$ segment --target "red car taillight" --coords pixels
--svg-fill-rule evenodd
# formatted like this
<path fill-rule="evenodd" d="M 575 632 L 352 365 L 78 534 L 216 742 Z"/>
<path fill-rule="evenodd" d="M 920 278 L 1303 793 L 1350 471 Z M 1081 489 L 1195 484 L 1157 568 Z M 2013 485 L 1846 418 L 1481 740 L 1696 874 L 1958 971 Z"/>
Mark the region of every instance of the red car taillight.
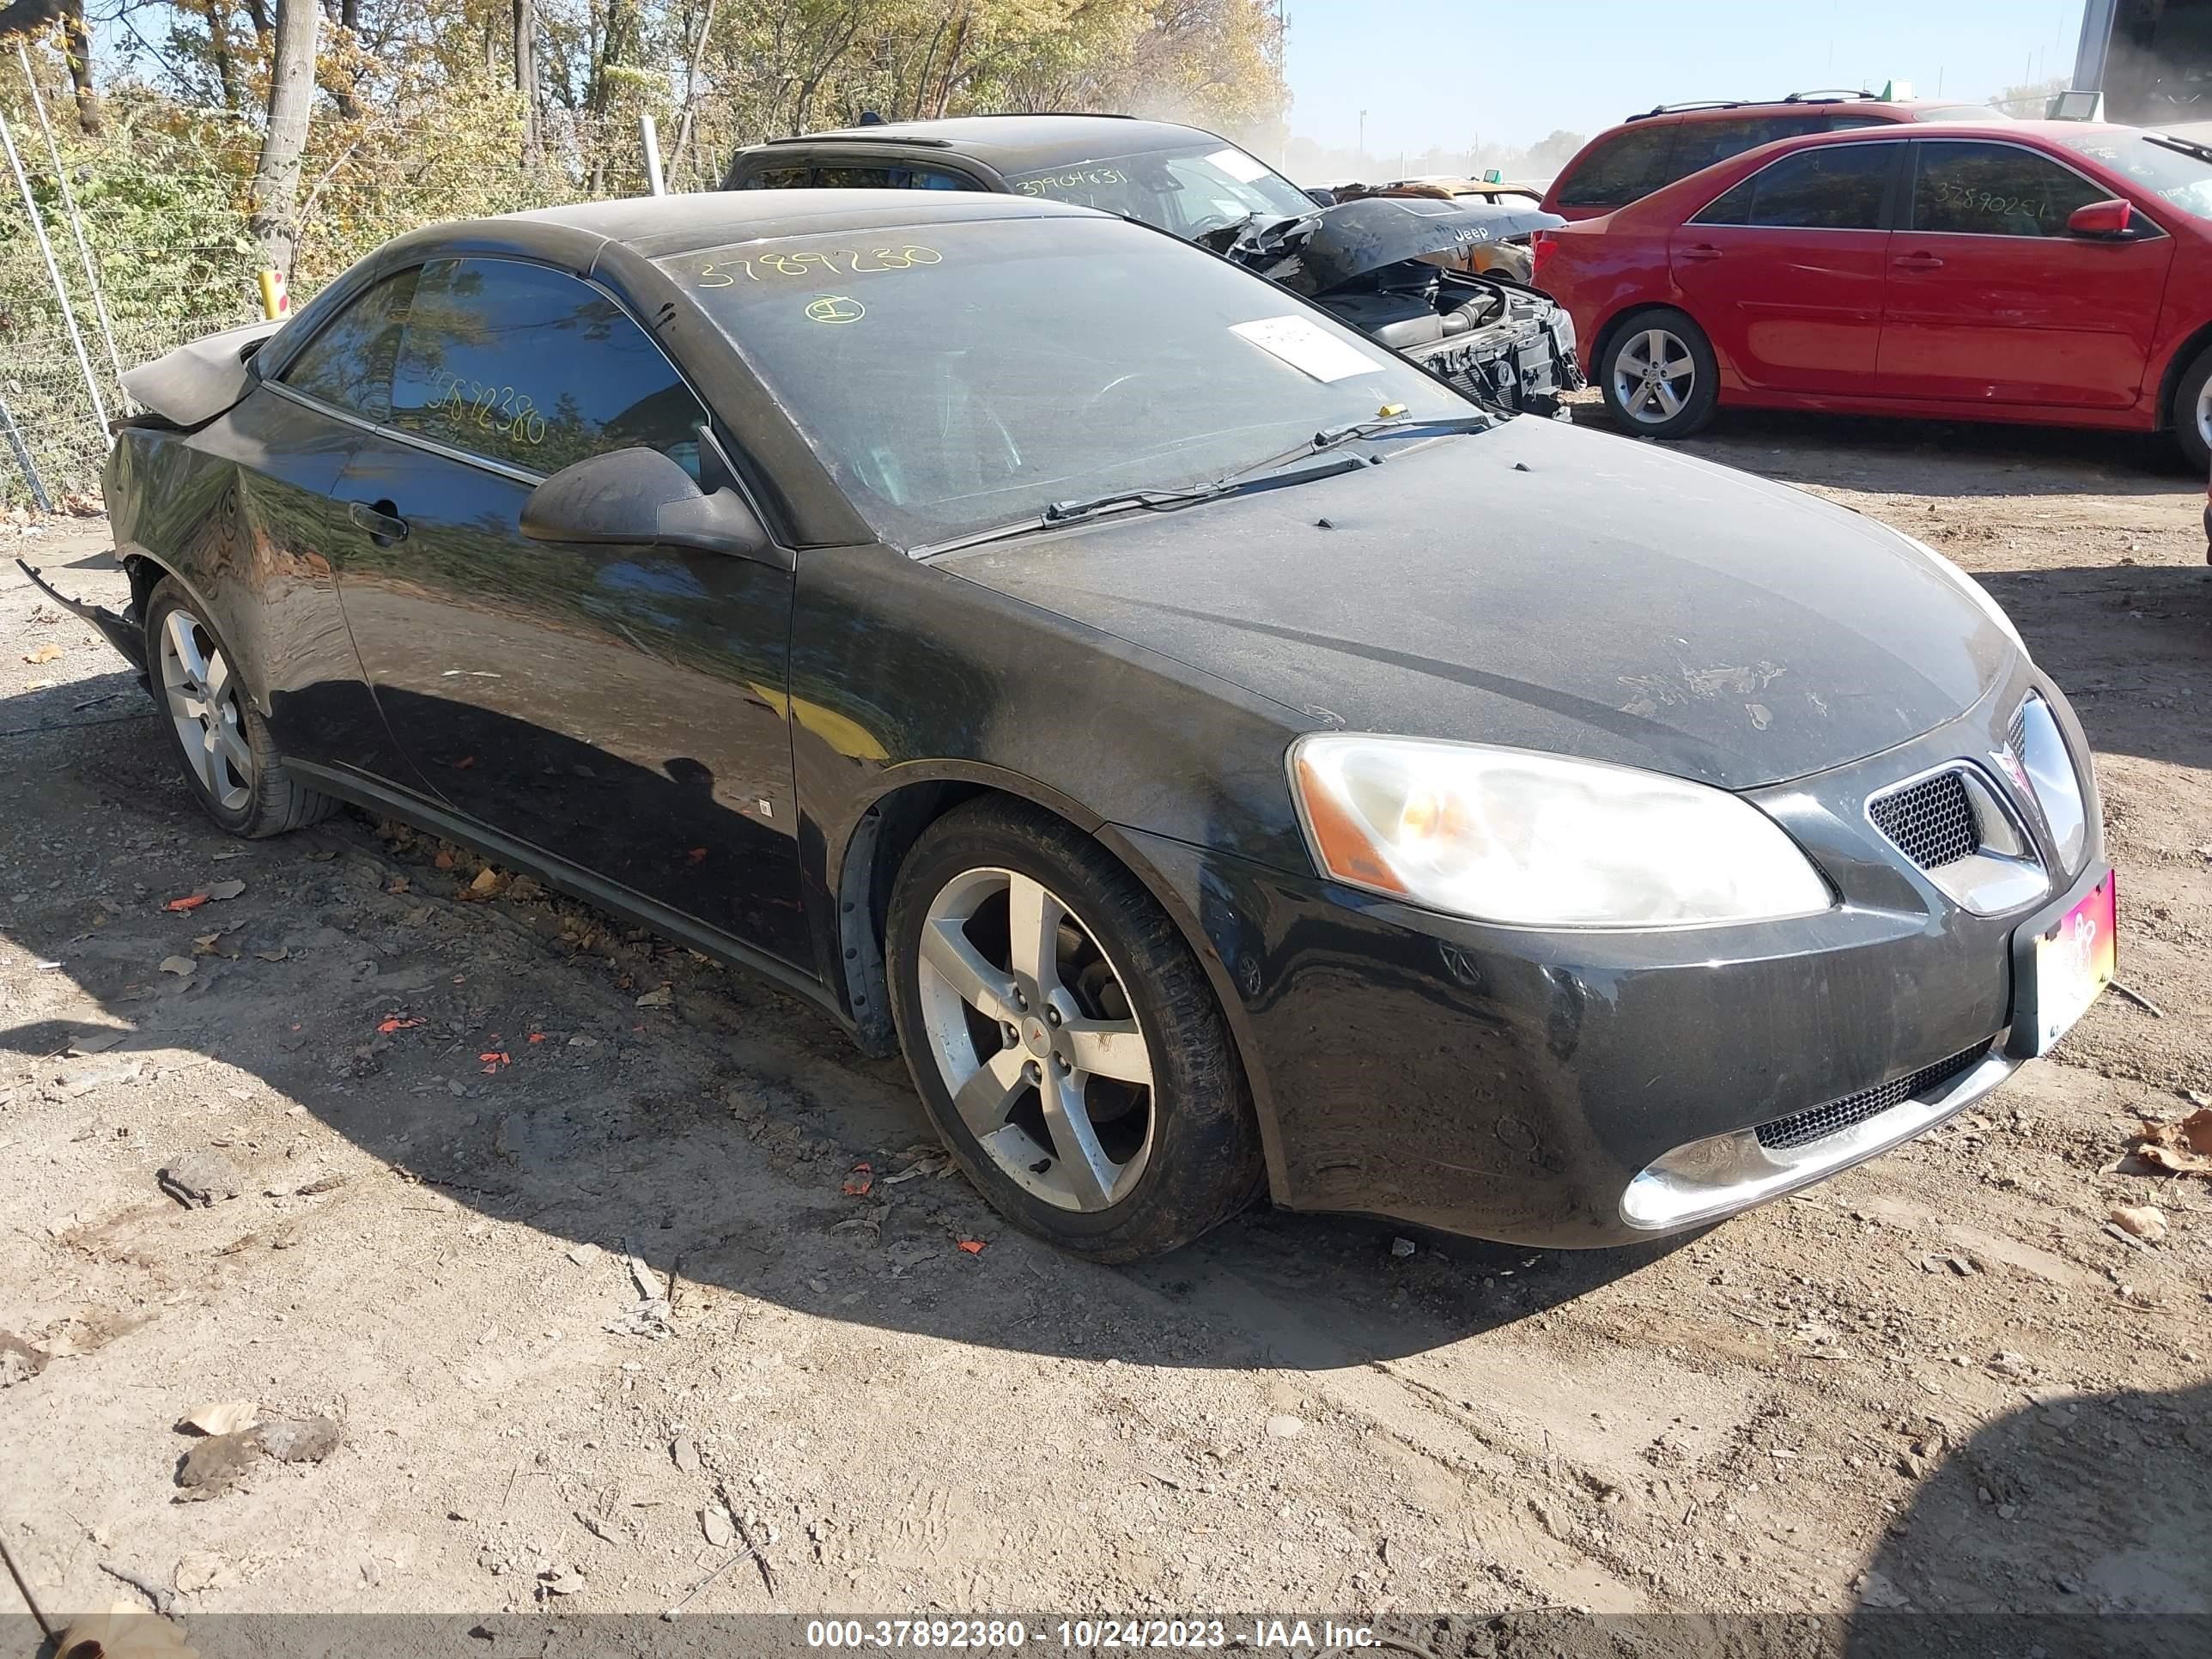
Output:
<path fill-rule="evenodd" d="M 1556 238 L 1549 231 L 1537 232 L 1531 241 L 1532 258 L 1532 283 L 1540 287 L 1540 276 L 1550 257 L 1557 246 Z"/>

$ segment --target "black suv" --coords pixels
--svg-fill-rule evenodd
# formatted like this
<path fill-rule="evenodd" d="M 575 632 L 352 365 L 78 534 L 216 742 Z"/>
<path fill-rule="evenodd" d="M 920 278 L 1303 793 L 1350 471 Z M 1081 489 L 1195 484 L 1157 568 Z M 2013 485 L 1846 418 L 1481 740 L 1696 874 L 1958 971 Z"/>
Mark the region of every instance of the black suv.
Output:
<path fill-rule="evenodd" d="M 1298 293 L 1490 407 L 1507 412 L 1556 413 L 1559 395 L 1581 386 L 1572 324 L 1566 312 L 1535 290 L 1496 274 L 1464 270 L 1468 252 L 1486 243 L 1522 242 L 1563 221 L 1534 208 L 1461 199 L 1372 198 L 1336 204 L 1326 191 L 1307 192 L 1225 138 L 1193 128 L 1115 115 L 995 115 L 869 125 L 777 139 L 737 152 L 724 189 L 834 188 L 962 190 L 1027 195 L 1100 209 L 1198 243 Z"/>

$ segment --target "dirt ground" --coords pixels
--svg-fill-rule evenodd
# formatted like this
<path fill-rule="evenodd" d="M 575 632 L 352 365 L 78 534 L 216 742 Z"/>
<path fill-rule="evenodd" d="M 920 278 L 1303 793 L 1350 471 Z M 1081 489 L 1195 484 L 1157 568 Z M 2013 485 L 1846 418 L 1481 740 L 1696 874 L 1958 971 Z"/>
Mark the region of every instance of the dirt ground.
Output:
<path fill-rule="evenodd" d="M 161 1596 L 179 1613 L 300 1609 L 569 1615 L 688 1608 L 1149 1614 L 1293 1607 L 1312 1612 L 1940 1610 L 2212 1612 L 2212 1182 L 2120 1170 L 2138 1115 L 2176 1118 L 2212 1090 L 2212 593 L 2196 481 L 2145 441 L 1763 416 L 1728 421 L 1698 451 L 1834 498 L 1920 535 L 1983 578 L 2076 704 L 2095 744 L 2122 899 L 2121 977 L 2154 1009 L 2109 994 L 2057 1054 L 1953 1125 L 1836 1181 L 1687 1240 L 1632 1254 L 1536 1254 L 1345 1219 L 1256 1212 L 1173 1258 L 1131 1271 L 1085 1266 L 1016 1235 L 934 1161 L 902 1068 L 859 1059 L 825 1019 L 768 988 L 528 885 L 471 898 L 478 860 L 349 813 L 286 840 L 232 843 L 196 813 L 149 702 L 92 630 L 0 572 L 0 1327 L 34 1352 L 1 1363 L 0 1532 L 51 1608 Z M 187 1411 L 230 1400 L 343 1419 L 343 1443 L 321 1462 L 260 1458 L 228 1486 L 179 1487 Z M 119 594 L 97 520 L 0 535 L 75 591 Z M 186 1208 L 155 1173 L 207 1151 L 228 1163 L 239 1196 Z M 2162 1243 L 2107 1228 L 2120 1205 L 2160 1208 Z M 224 882 L 243 890 L 182 912 L 168 902 Z M 670 1306 L 643 1305 L 625 1249 Z"/>

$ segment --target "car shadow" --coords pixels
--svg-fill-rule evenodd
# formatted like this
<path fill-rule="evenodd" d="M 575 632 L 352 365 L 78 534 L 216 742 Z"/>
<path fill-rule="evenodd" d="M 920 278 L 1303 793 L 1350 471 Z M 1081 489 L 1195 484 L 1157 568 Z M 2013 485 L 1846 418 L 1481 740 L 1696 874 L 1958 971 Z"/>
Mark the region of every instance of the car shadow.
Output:
<path fill-rule="evenodd" d="M 1719 410 L 1705 431 L 1668 447 L 1785 483 L 1866 489 L 1945 497 L 2029 497 L 2093 492 L 2107 496 L 2164 495 L 2193 489 L 2202 495 L 2206 480 L 2186 465 L 2169 438 L 2162 434 L 2051 427 L 1737 409 Z M 1576 408 L 1576 422 L 1598 430 L 1623 433 L 1599 403 Z"/>
<path fill-rule="evenodd" d="M 471 902 L 477 861 L 463 852 L 350 811 L 288 837 L 239 844 L 204 822 L 172 758 L 161 721 L 125 672 L 0 702 L 0 731 L 15 731 L 0 765 L 0 852 L 10 870 L 0 932 L 65 981 L 38 1016 L 0 1023 L 0 1050 L 24 1057 L 36 1091 L 63 1108 L 82 1097 L 88 1122 L 127 1120 L 134 1068 L 217 1061 L 297 1103 L 372 1164 L 462 1205 L 566 1241 L 630 1250 L 659 1276 L 859 1324 L 1055 1356 L 1206 1367 L 1333 1368 L 1421 1352 L 1553 1310 L 1680 1248 L 1683 1239 L 1613 1252 L 1556 1253 L 1488 1244 L 1361 1219 L 1254 1212 L 1175 1255 L 1123 1270 L 1084 1263 L 1013 1232 L 957 1174 L 939 1174 L 932 1136 L 901 1063 L 867 1060 L 811 1005 L 526 882 Z M 271 1226 L 261 1176 L 247 1170 L 247 1198 L 207 1211 L 173 1212 L 155 1188 L 153 1153 L 137 1157 L 138 1225 L 259 1235 Z M 696 819 L 696 783 L 684 776 L 615 780 L 595 752 L 604 789 L 679 790 Z M 93 720 L 72 706 L 116 685 L 137 698 Z M 167 904 L 231 878 L 245 892 L 179 912 Z"/>
<path fill-rule="evenodd" d="M 1875 1553 L 1844 1650 L 1851 1656 L 1959 1655 L 2200 1655 L 2212 1647 L 2212 1385 L 2168 1392 L 2135 1390 L 2077 1395 L 2057 1390 L 1948 1443 L 1940 1418 L 1913 1415 L 1914 1440 L 1932 1468 Z"/>
<path fill-rule="evenodd" d="M 2212 571 L 2197 566 L 2105 565 L 1980 571 L 1976 577 L 2011 617 L 2038 663 L 2065 690 L 2099 752 L 2129 754 L 2198 769 L 2212 768 Z"/>

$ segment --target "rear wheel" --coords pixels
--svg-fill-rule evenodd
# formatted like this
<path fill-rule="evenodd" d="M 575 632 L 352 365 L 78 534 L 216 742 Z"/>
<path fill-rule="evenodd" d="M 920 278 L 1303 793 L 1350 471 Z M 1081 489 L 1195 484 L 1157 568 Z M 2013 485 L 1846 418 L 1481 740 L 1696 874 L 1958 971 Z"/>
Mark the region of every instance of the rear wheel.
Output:
<path fill-rule="evenodd" d="M 153 690 L 164 708 L 180 763 L 204 811 L 219 826 L 242 837 L 258 838 L 299 828 L 328 816 L 337 803 L 301 784 L 288 772 L 262 718 L 251 704 L 232 654 L 179 585 L 166 578 L 155 587 L 147 602 L 147 635 Z"/>
<path fill-rule="evenodd" d="M 2212 471 L 2212 347 L 2208 347 L 2185 369 L 2176 385 L 2172 416 L 2175 441 L 2194 471 L 2203 475 Z"/>
<path fill-rule="evenodd" d="M 1705 331 L 1686 314 L 1666 307 L 1640 313 L 1617 329 L 1607 343 L 1598 377 L 1607 406 L 1616 423 L 1635 435 L 1667 439 L 1686 437 L 1703 428 L 1710 420 L 1717 400 L 1717 362 Z"/>
<path fill-rule="evenodd" d="M 931 1118 L 970 1179 L 1007 1219 L 1073 1252 L 1106 1262 L 1133 1261 L 1183 1245 L 1250 1203 L 1262 1184 L 1261 1147 L 1245 1081 L 1208 983 L 1173 924 L 1125 869 L 1073 828 L 1022 804 L 992 798 L 963 805 L 929 828 L 907 858 L 892 901 L 887 941 L 895 1015 L 913 1078 Z"/>

